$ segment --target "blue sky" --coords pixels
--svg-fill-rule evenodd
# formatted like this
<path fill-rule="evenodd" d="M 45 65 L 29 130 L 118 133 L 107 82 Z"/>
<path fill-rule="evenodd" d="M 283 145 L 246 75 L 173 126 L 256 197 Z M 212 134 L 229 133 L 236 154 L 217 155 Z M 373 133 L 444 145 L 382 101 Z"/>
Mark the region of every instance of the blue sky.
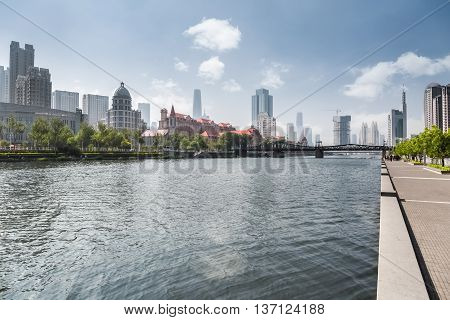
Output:
<path fill-rule="evenodd" d="M 97 63 L 151 100 L 160 105 L 169 106 L 173 103 L 178 112 L 191 113 L 193 88 L 200 88 L 207 113 L 216 121 L 228 121 L 242 128 L 250 123 L 251 96 L 261 86 L 268 88 L 274 97 L 274 116 L 278 115 L 376 47 L 404 29 L 444 2 L 435 0 L 423 1 L 238 1 L 41 1 L 3 0 L 9 5 L 25 16 Z M 386 133 L 387 114 L 392 107 L 400 107 L 402 83 L 406 85 L 409 111 L 410 134 L 423 129 L 423 90 L 429 82 L 450 83 L 450 4 L 433 16 L 375 54 L 348 73 L 297 107 L 278 118 L 278 123 L 284 130 L 286 122 L 295 122 L 295 112 L 303 111 L 305 124 L 313 127 L 313 134 L 320 133 L 325 143 L 331 142 L 333 109 L 338 108 L 353 116 L 352 131 L 357 134 L 362 121 L 378 121 L 381 133 Z M 93 93 L 111 96 L 118 84 L 117 80 L 111 78 L 5 7 L 0 4 L 0 65 L 8 65 L 10 40 L 33 44 L 36 51 L 35 65 L 50 68 L 54 89 Z M 152 111 L 152 120 L 159 120 L 159 109 L 155 107 Z M 146 100 L 132 92 L 135 105 Z"/>

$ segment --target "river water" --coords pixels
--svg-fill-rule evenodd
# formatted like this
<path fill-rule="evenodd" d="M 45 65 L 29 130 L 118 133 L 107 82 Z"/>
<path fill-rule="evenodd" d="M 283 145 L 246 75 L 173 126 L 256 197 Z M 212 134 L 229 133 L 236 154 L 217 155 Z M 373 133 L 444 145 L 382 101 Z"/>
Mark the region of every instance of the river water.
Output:
<path fill-rule="evenodd" d="M 42 163 L 0 163 L 0 299 L 374 299 L 376 294 L 380 176 L 380 159 L 367 156 L 337 156 L 318 159 L 308 157 L 166 160 Z"/>

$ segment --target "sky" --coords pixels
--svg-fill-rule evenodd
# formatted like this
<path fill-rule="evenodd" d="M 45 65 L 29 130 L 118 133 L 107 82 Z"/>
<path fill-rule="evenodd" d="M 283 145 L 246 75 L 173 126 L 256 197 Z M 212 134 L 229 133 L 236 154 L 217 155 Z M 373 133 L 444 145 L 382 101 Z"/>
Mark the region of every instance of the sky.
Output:
<path fill-rule="evenodd" d="M 304 125 L 312 127 L 313 135 L 320 134 L 324 144 L 332 144 L 332 118 L 338 109 L 352 117 L 352 133 L 359 133 L 362 122 L 377 121 L 381 134 L 387 134 L 387 115 L 392 108 L 401 108 L 401 87 L 406 86 L 407 94 L 409 135 L 423 130 L 423 91 L 430 82 L 450 84 L 450 3 L 376 52 L 376 48 L 403 31 L 446 1 L 438 0 L 358 1 L 354 0 L 266 1 L 167 0 L 163 1 L 46 1 L 0 0 L 0 65 L 9 65 L 9 45 L 12 40 L 32 44 L 35 49 L 35 65 L 50 69 L 54 89 L 112 96 L 122 80 L 129 87 L 135 108 L 137 103 L 151 101 L 151 121 L 159 121 L 161 107 L 170 108 L 173 104 L 177 112 L 192 114 L 193 89 L 197 88 L 202 90 L 202 102 L 207 114 L 217 122 L 229 122 L 243 129 L 251 123 L 251 97 L 259 87 L 267 88 L 274 97 L 274 115 L 277 119 L 278 133 L 283 135 L 287 122 L 295 123 L 296 113 L 303 112 Z M 370 56 L 328 85 L 324 85 L 366 55 Z M 319 88 L 323 88 L 293 109 L 293 105 Z M 18 14 L 5 7 L 3 3 L 13 8 Z"/>

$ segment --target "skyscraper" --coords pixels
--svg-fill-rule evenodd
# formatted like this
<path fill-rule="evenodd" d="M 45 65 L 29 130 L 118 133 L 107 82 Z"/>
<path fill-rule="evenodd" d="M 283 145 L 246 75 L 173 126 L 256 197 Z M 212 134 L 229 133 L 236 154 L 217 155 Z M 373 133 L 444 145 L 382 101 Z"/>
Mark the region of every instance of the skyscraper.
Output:
<path fill-rule="evenodd" d="M 72 92 L 55 90 L 52 94 L 52 109 L 54 109 L 71 112 L 76 112 L 76 109 L 80 108 L 79 107 L 79 93 L 75 92 Z"/>
<path fill-rule="evenodd" d="M 257 125 L 258 115 L 261 113 L 267 113 L 268 116 L 272 118 L 273 116 L 273 96 L 268 93 L 270 92 L 266 89 L 259 89 L 255 91 L 257 92 L 256 93 L 252 98 L 252 125 Z"/>
<path fill-rule="evenodd" d="M 316 144 L 321 141 L 320 136 L 320 134 L 316 134 L 315 137 L 314 141 L 315 139 L 314 143 L 315 141 L 315 145 Z"/>
<path fill-rule="evenodd" d="M 386 143 L 385 139 L 385 135 L 381 134 L 380 135 L 379 144 L 382 145 L 384 145 Z"/>
<path fill-rule="evenodd" d="M 424 99 L 424 107 L 425 127 L 430 128 L 433 126 L 437 126 L 446 133 L 450 127 L 450 83 L 446 86 L 442 86 L 437 83 L 430 83 L 425 90 Z"/>
<path fill-rule="evenodd" d="M 17 104 L 33 106 L 38 106 L 47 108 L 51 108 L 51 97 L 52 87 L 51 76 L 48 69 L 34 67 L 30 67 L 25 75 L 18 75 L 15 84 L 15 100 Z"/>
<path fill-rule="evenodd" d="M 201 118 L 202 116 L 202 108 L 201 93 L 200 89 L 194 89 L 193 104 L 193 118 L 196 119 Z"/>
<path fill-rule="evenodd" d="M 312 146 L 313 145 L 312 134 L 312 129 L 309 127 L 304 127 L 304 132 L 303 136 L 307 139 L 307 142 L 308 146 Z"/>
<path fill-rule="evenodd" d="M 392 115 L 388 114 L 388 137 L 386 143 L 387 141 L 387 146 L 392 146 L 392 121 L 391 116 Z"/>
<path fill-rule="evenodd" d="M 138 103 L 138 109 L 141 113 L 141 117 L 144 122 L 146 123 L 146 127 L 149 128 L 150 128 L 150 103 Z"/>
<path fill-rule="evenodd" d="M 290 142 L 295 142 L 296 138 L 296 134 L 294 128 L 294 124 L 292 123 L 287 123 L 286 128 L 286 140 Z"/>
<path fill-rule="evenodd" d="M 361 126 L 361 128 L 359 138 L 359 144 L 362 145 L 368 145 L 369 139 L 369 132 L 367 123 L 363 122 Z"/>
<path fill-rule="evenodd" d="M 357 134 L 352 134 L 351 137 L 351 144 L 358 144 L 358 141 Z"/>
<path fill-rule="evenodd" d="M 303 116 L 302 112 L 297 112 L 296 119 L 296 128 L 297 130 L 298 140 L 301 140 L 303 137 Z"/>
<path fill-rule="evenodd" d="M 372 121 L 371 126 L 370 133 L 370 137 L 369 144 L 377 146 L 380 145 L 379 137 L 379 133 L 378 126 L 377 122 Z"/>
<path fill-rule="evenodd" d="M 16 81 L 19 75 L 25 76 L 28 71 L 29 67 L 34 67 L 34 49 L 32 45 L 26 44 L 24 49 L 20 48 L 19 42 L 12 41 L 10 45 L 9 78 L 10 83 L 9 86 L 9 101 L 12 103 L 17 103 L 16 98 Z"/>
<path fill-rule="evenodd" d="M 6 68 L 6 69 L 2 66 L 0 66 L 0 102 L 8 103 L 9 101 L 9 84 L 10 86 L 9 79 L 9 68 Z"/>
<path fill-rule="evenodd" d="M 403 112 L 398 110 L 393 109 L 392 108 L 390 117 L 388 118 L 390 123 L 390 128 L 389 132 L 391 136 L 391 142 L 390 140 L 391 146 L 395 146 L 396 144 L 404 139 L 403 132 L 404 134 L 403 126 L 404 122 L 403 117 Z"/>
<path fill-rule="evenodd" d="M 109 102 L 109 98 L 106 96 L 93 95 L 89 94 L 84 94 L 82 104 L 83 113 L 88 115 L 88 123 L 93 127 L 97 128 L 99 122 L 106 123 L 107 114 Z"/>
<path fill-rule="evenodd" d="M 403 139 L 406 139 L 407 137 L 407 110 L 406 97 L 406 93 L 404 88 L 403 87 L 402 94 L 402 103 L 403 121 Z"/>
<path fill-rule="evenodd" d="M 351 116 L 347 115 L 348 116 L 334 116 L 333 118 L 334 128 L 333 126 L 334 141 L 334 145 L 345 145 L 350 143 L 350 134 L 351 130 L 350 126 L 351 120 Z"/>

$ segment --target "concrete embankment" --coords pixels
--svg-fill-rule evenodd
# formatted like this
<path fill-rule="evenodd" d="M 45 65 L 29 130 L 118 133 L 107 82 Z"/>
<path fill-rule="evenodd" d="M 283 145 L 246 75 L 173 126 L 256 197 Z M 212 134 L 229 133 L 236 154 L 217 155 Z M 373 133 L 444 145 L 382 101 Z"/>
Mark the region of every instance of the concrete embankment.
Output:
<path fill-rule="evenodd" d="M 391 180 L 388 170 L 383 162 L 381 170 L 380 216 L 379 250 L 378 269 L 377 300 L 405 300 L 409 299 L 418 300 L 425 300 L 429 298 L 408 231 L 399 202 L 397 193 Z"/>

